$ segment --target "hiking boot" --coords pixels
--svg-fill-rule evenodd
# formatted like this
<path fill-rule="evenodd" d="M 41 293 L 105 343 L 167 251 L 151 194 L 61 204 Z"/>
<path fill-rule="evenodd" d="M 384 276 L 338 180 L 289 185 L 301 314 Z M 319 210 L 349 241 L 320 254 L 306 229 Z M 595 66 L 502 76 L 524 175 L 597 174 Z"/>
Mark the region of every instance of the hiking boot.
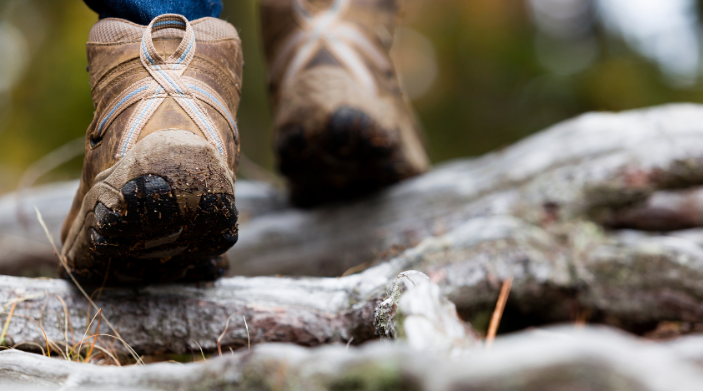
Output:
<path fill-rule="evenodd" d="M 81 183 L 70 212 L 62 228 L 63 255 L 69 269 L 79 281 L 94 284 L 140 284 L 181 280 L 215 279 L 225 272 L 227 264 L 222 254 L 238 241 L 237 212 L 234 203 L 234 184 L 239 154 L 239 137 L 234 118 L 239 104 L 242 69 L 242 56 L 240 40 L 236 31 L 229 23 L 213 18 L 204 18 L 189 22 L 184 16 L 168 14 L 157 17 L 147 27 L 119 19 L 103 19 L 92 27 L 87 48 L 92 97 L 96 110 L 86 136 L 86 153 Z"/>
<path fill-rule="evenodd" d="M 268 86 L 274 113 L 274 145 L 280 172 L 288 178 L 292 202 L 300 206 L 310 206 L 330 200 L 353 197 L 421 173 L 428 168 L 428 161 L 419 134 L 419 126 L 411 109 L 401 90 L 389 53 L 399 10 L 397 0 L 261 0 L 261 12 L 265 52 L 268 64 Z"/>

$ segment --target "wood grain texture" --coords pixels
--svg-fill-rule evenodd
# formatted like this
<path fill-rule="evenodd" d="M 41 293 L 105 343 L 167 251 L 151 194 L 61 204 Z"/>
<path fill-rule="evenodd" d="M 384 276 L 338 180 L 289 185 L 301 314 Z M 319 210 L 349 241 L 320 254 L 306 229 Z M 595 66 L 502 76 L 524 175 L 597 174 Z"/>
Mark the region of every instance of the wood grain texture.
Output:
<path fill-rule="evenodd" d="M 44 390 L 65 389 L 96 390 L 115 389 L 126 390 L 250 390 L 254 389 L 311 390 L 379 389 L 425 391 L 473 390 L 512 391 L 516 390 L 685 391 L 699 390 L 703 380 L 703 369 L 700 365 L 703 340 L 699 337 L 688 337 L 674 343 L 658 343 L 644 342 L 610 329 L 567 327 L 526 332 L 504 338 L 498 338 L 490 351 L 480 347 L 457 357 L 418 351 L 409 347 L 377 342 L 358 347 L 331 346 L 309 349 L 287 344 L 268 344 L 255 346 L 250 353 L 245 351 L 211 359 L 203 363 L 183 364 L 154 364 L 141 367 L 104 367 L 68 362 L 17 351 L 0 351 L 0 388 Z"/>
<path fill-rule="evenodd" d="M 485 357 L 471 344 L 473 334 L 460 319 L 411 309 L 432 296 L 431 307 L 446 314 L 450 306 L 482 332 L 481 318 L 492 311 L 503 279 L 514 278 L 503 322 L 516 328 L 584 319 L 642 333 L 662 321 L 703 323 L 703 220 L 700 216 L 703 182 L 703 105 L 673 105 L 616 114 L 593 113 L 555 126 L 502 151 L 479 158 L 447 163 L 424 175 L 358 201 L 310 210 L 291 209 L 280 191 L 261 183 L 237 181 L 237 205 L 243 213 L 240 241 L 229 254 L 236 275 L 208 285 L 167 285 L 104 291 L 95 302 L 139 353 L 187 352 L 199 345 L 212 352 L 229 316 L 235 314 L 222 341 L 225 347 L 243 347 L 248 341 L 241 315 L 247 319 L 252 343 L 293 342 L 304 346 L 367 341 L 380 334 L 405 339 L 418 347 L 435 337 L 473 353 L 461 363 L 487 371 L 445 373 L 468 389 L 511 390 L 505 379 L 512 373 L 541 390 L 545 381 L 594 389 L 689 389 L 701 376 L 695 361 L 667 348 L 641 345 L 622 335 L 591 330 L 570 336 L 572 345 L 533 339 L 534 334 L 523 334 L 514 344 L 497 342 Z M 404 374 L 417 370 L 424 389 L 454 389 L 432 374 L 444 367 L 395 347 L 373 345 L 350 353 L 336 346 L 307 351 L 297 347 L 266 347 L 191 369 L 183 380 L 185 389 L 218 370 L 212 380 L 246 386 L 248 368 L 256 368 L 252 379 L 287 362 L 291 382 L 311 366 L 330 361 L 329 372 L 318 378 L 304 377 L 312 389 L 322 389 L 351 375 L 345 369 L 389 359 Z M 54 233 L 68 208 L 74 186 L 71 182 L 33 190 L 19 196 L 24 209 L 17 209 L 17 194 L 0 199 L 0 248 L 7 249 L 0 259 L 0 273 L 21 273 L 42 264 L 56 263 L 30 213 L 36 203 Z M 77 339 L 84 333 L 89 313 L 87 301 L 63 280 L 0 277 L 0 302 L 5 310 L 17 299 L 16 313 L 39 321 L 52 340 L 66 340 L 63 298 Z M 392 322 L 379 328 L 379 311 L 403 309 L 400 300 L 381 305 L 392 296 L 394 278 L 409 269 L 425 273 L 433 284 L 407 305 L 405 318 L 421 319 L 399 333 Z M 19 316 L 11 321 L 8 334 L 14 343 L 44 344 L 44 337 L 32 322 Z M 432 317 L 451 320 L 452 327 L 428 327 L 424 319 Z M 531 367 L 520 353 L 546 351 Z M 336 278 L 350 267 L 367 263 L 357 274 Z M 67 379 L 73 369 L 62 367 L 55 372 Z M 661 378 L 677 387 L 663 388 Z M 1 353 L 3 359 L 18 353 Z M 679 377 L 663 375 L 665 369 Z M 548 378 L 559 367 L 559 376 Z"/>

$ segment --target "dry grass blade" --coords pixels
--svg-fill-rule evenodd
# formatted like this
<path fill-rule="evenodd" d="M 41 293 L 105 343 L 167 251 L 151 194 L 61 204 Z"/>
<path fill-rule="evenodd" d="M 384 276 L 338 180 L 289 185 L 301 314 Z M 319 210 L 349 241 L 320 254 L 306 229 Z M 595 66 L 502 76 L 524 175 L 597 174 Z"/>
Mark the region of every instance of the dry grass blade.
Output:
<path fill-rule="evenodd" d="M 346 270 L 340 277 L 344 277 L 358 273 L 367 269 L 373 265 L 375 261 L 368 261 L 352 267 Z"/>
<path fill-rule="evenodd" d="M 206 361 L 207 360 L 205 356 L 204 355 L 203 349 L 202 348 L 197 341 L 193 340 L 193 342 L 197 345 L 200 350 L 203 360 L 204 361 Z"/>
<path fill-rule="evenodd" d="M 18 302 L 14 302 L 11 308 L 10 312 L 2 330 L 0 334 L 0 346 L 4 345 L 5 341 L 5 338 L 15 309 Z"/>
<path fill-rule="evenodd" d="M 44 349 L 40 344 L 33 342 L 25 341 L 27 342 L 21 342 L 16 344 L 11 347 L 12 349 L 16 349 L 19 346 L 26 345 L 35 346 L 41 350 L 42 354 L 42 355 L 46 355 L 46 353 Z"/>
<path fill-rule="evenodd" d="M 87 361 L 90 357 L 92 353 L 99 335 L 100 324 L 102 316 L 102 309 L 100 309 L 98 315 L 98 321 L 96 329 L 96 333 L 95 337 L 94 337 L 89 350 L 87 354 L 86 355 L 86 359 Z"/>
<path fill-rule="evenodd" d="M 512 276 L 507 279 L 503 281 L 498 300 L 494 311 L 491 320 L 486 338 L 486 349 L 490 349 L 491 346 L 495 338 L 500 322 L 509 294 L 513 280 Z"/>
<path fill-rule="evenodd" d="M 24 211 L 23 205 L 21 201 L 24 199 L 25 191 L 35 183 L 41 177 L 74 158 L 83 154 L 85 150 L 85 137 L 80 137 L 70 141 L 45 155 L 41 158 L 30 165 L 24 172 L 19 181 L 16 193 L 18 206 L 16 210 L 20 222 L 27 221 Z"/>
<path fill-rule="evenodd" d="M 96 349 L 98 350 L 107 357 L 111 358 L 115 363 L 117 366 L 121 366 L 121 364 L 115 355 L 110 352 L 106 349 L 99 346 L 95 346 Z M 100 335 L 96 335 L 96 337 L 98 336 Z"/>
<path fill-rule="evenodd" d="M 64 300 L 58 295 L 56 295 L 57 298 L 61 303 L 63 307 L 64 311 L 64 335 L 66 354 L 67 357 L 70 357 L 68 348 L 69 346 L 67 332 L 68 334 L 68 329 L 70 314 L 68 310 L 67 306 Z M 71 330 L 72 342 L 73 340 L 73 331 L 71 326 Z"/>
<path fill-rule="evenodd" d="M 14 303 L 18 303 L 42 297 L 44 297 L 48 294 L 46 292 L 42 294 L 37 294 L 26 296 L 17 297 L 6 301 L 3 305 L 3 312 L 6 306 Z"/>
<path fill-rule="evenodd" d="M 116 355 L 105 348 L 98 345 L 94 345 L 94 348 L 98 350 L 105 355 L 110 358 L 114 360 L 117 366 L 121 366 L 122 365 L 117 358 Z M 74 347 L 74 349 L 87 340 L 93 338 L 98 338 L 102 336 L 112 338 L 119 341 L 120 339 L 113 335 L 107 334 L 101 334 L 98 333 L 86 336 Z M 89 359 L 91 355 L 86 355 L 86 363 Z M 73 350 L 70 352 L 73 353 Z"/>
<path fill-rule="evenodd" d="M 90 333 L 90 329 L 95 319 L 101 312 L 102 311 L 98 311 L 88 322 L 88 324 L 84 333 L 83 337 L 79 343 L 78 345 L 74 344 L 74 346 L 72 350 L 76 350 L 75 349 L 77 345 L 79 353 L 82 349 L 82 346 L 83 342 L 87 339 L 89 339 L 88 334 Z M 95 331 L 99 333 L 99 330 Z"/>
<path fill-rule="evenodd" d="M 52 237 L 46 225 L 38 208 L 35 206 L 37 217 L 46 235 L 66 272 L 76 286 L 96 311 L 100 310 L 94 302 L 78 282 L 69 269 L 65 259 L 58 250 Z M 144 365 L 143 361 L 141 358 L 121 336 L 105 315 L 102 315 L 106 323 L 113 333 L 115 333 L 115 337 L 124 345 L 136 361 L 137 364 Z"/>
<path fill-rule="evenodd" d="M 250 340 L 250 336 L 247 322 L 245 317 L 243 314 L 243 318 L 247 334 L 248 350 L 249 352 L 251 347 Z"/>
<path fill-rule="evenodd" d="M 79 352 L 82 351 L 83 345 L 84 342 L 92 337 L 94 338 L 93 343 L 92 343 L 88 354 L 86 354 L 84 361 L 88 361 L 92 352 L 93 348 L 95 344 L 95 340 L 96 336 L 94 335 L 89 336 L 90 330 L 92 325 L 96 318 L 101 314 L 101 310 L 96 313 L 90 321 L 89 321 L 85 331 L 83 337 L 79 343 L 77 344 L 74 343 L 73 347 L 71 350 L 71 354 L 75 351 Z M 98 326 L 95 334 L 99 333 L 99 326 L 100 318 L 98 321 Z"/>
<path fill-rule="evenodd" d="M 237 314 L 232 314 L 227 318 L 225 327 L 223 331 L 216 341 L 217 342 L 218 350 L 220 356 L 222 355 L 221 350 L 221 341 L 222 339 L 225 335 L 228 329 L 228 325 L 232 317 L 233 317 Z"/>
<path fill-rule="evenodd" d="M 29 317 L 22 315 L 15 314 L 14 316 L 25 318 L 33 322 L 37 325 L 44 336 L 46 342 L 47 348 L 47 357 L 51 357 L 50 341 L 49 341 L 47 336 L 42 326 L 33 319 Z"/>
<path fill-rule="evenodd" d="M 85 137 L 79 137 L 70 141 L 45 155 L 41 158 L 30 165 L 24 172 L 18 184 L 18 196 L 20 196 L 21 192 L 34 184 L 39 178 L 72 159 L 83 154 L 85 150 Z"/>

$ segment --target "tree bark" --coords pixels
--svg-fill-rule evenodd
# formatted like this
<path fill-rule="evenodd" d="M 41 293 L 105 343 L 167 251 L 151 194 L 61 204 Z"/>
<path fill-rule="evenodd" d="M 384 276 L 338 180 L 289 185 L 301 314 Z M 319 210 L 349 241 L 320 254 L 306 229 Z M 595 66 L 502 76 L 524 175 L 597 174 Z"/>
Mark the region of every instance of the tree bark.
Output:
<path fill-rule="evenodd" d="M 402 249 L 413 247 L 425 238 L 442 234 L 471 219 L 492 216 L 511 216 L 538 227 L 577 220 L 588 220 L 607 227 L 638 229 L 648 231 L 668 231 L 701 226 L 690 188 L 703 185 L 703 105 L 679 104 L 621 113 L 590 113 L 554 126 L 504 150 L 475 159 L 466 159 L 440 165 L 430 172 L 361 200 L 309 210 L 296 209 L 287 205 L 283 192 L 263 183 L 237 181 L 236 202 L 242 213 L 239 242 L 229 253 L 235 275 L 303 275 L 338 276 L 351 267 L 388 258 Z M 33 213 L 33 206 L 38 205 L 55 238 L 72 199 L 77 183 L 68 182 L 0 198 L 0 244 L 7 253 L 0 264 L 0 272 L 16 271 L 29 259 L 55 260 Z M 679 205 L 672 211 L 657 210 L 656 199 L 669 196 Z M 628 207 L 640 207 L 639 213 L 627 212 Z M 656 204 L 646 205 L 650 198 Z M 666 215 L 657 220 L 657 213 Z"/>
<path fill-rule="evenodd" d="M 412 346 L 446 346 L 440 353 L 476 351 L 476 335 L 456 315 L 456 311 L 482 332 L 504 279 L 514 278 L 503 321 L 504 331 L 560 321 L 599 322 L 642 333 L 662 321 L 703 323 L 703 217 L 703 119 L 703 105 L 672 105 L 617 114 L 588 114 L 549 129 L 507 149 L 477 159 L 457 161 L 362 200 L 307 211 L 288 207 L 281 192 L 265 184 L 237 181 L 237 203 L 242 213 L 240 241 L 229 254 L 236 276 L 208 285 L 174 285 L 104 291 L 95 301 L 125 339 L 139 353 L 216 350 L 218 338 L 233 313 L 221 345 L 235 347 L 268 342 L 293 342 L 307 346 L 339 342 L 362 343 L 379 335 L 404 338 Z M 39 321 L 51 341 L 81 340 L 89 320 L 88 303 L 71 285 L 63 281 L 0 276 L 0 301 L 5 312 L 18 300 L 8 333 L 14 343 L 45 345 L 43 333 L 25 316 Z M 30 212 L 36 203 L 55 234 L 67 210 L 75 185 L 68 183 L 26 192 L 18 212 L 17 194 L 0 199 L 0 248 L 9 249 L 0 266 L 0 272 L 21 271 L 27 259 L 50 259 L 48 248 L 27 243 L 46 243 Z M 601 380 L 588 384 L 599 389 L 624 384 L 633 389 L 660 389 L 656 384 L 634 382 L 618 356 L 600 366 L 589 358 L 589 342 L 580 340 L 573 357 L 557 350 L 532 381 L 558 367 L 556 357 L 567 357 L 564 385 L 586 372 Z M 434 285 L 424 283 L 403 303 L 393 279 L 407 269 L 425 273 Z M 380 350 L 401 368 L 413 369 L 422 362 L 404 358 L 400 349 Z M 301 274 L 336 276 L 357 264 L 353 274 L 338 278 L 310 277 L 243 277 L 247 275 Z M 324 350 L 294 354 L 304 362 L 317 363 L 333 358 Z M 338 364 L 372 362 L 371 353 L 359 356 L 340 354 Z M 227 364 L 239 377 L 244 355 Z M 588 332 L 594 344 L 613 354 L 599 338 Z M 497 380 L 480 389 L 508 389 Z M 66 336 L 66 310 L 74 330 Z M 430 368 L 417 372 L 434 382 Z M 275 356 L 272 363 L 289 360 Z M 427 303 L 419 310 L 413 303 Z M 573 369 L 581 362 L 583 372 Z"/>
<path fill-rule="evenodd" d="M 498 339 L 490 349 L 480 343 L 473 332 L 457 317 L 454 305 L 439 293 L 439 287 L 421 272 L 402 272 L 390 285 L 385 300 L 377 306 L 374 320 L 378 333 L 404 342 L 371 342 L 360 348 L 339 345 L 310 349 L 288 344 L 261 344 L 192 364 L 159 364 L 119 368 L 80 364 L 12 350 L 0 352 L 0 389 L 103 389 L 113 387 L 128 390 L 277 389 L 333 390 L 346 389 L 441 390 L 506 390 L 578 389 L 658 391 L 671 390 L 698 390 L 703 379 L 703 337 L 684 337 L 672 343 L 643 342 L 621 332 L 601 327 L 567 326 L 529 331 Z"/>
<path fill-rule="evenodd" d="M 570 224 L 573 249 L 549 236 L 547 231 L 511 217 L 474 218 L 443 236 L 428 239 L 397 257 L 360 273 L 340 278 L 240 277 L 223 279 L 209 286 L 170 285 L 104 291 L 96 302 L 133 348 L 142 353 L 187 351 L 199 347 L 212 351 L 229 315 L 235 314 L 222 345 L 239 347 L 246 344 L 246 329 L 239 315 L 247 317 L 252 343 L 283 341 L 311 345 L 350 340 L 359 343 L 373 338 L 373 312 L 393 277 L 404 270 L 415 269 L 426 271 L 468 319 L 475 319 L 483 312 L 492 311 L 502 279 L 515 277 L 507 309 L 540 321 L 535 323 L 576 320 L 581 311 L 590 310 L 595 319 L 634 330 L 665 319 L 703 323 L 703 283 L 703 252 L 686 240 L 672 237 L 607 237 L 590 222 Z M 12 299 L 31 298 L 17 304 L 16 313 L 40 320 L 50 339 L 64 340 L 64 309 L 57 295 L 66 302 L 76 338 L 84 334 L 88 319 L 88 303 L 69 283 L 58 280 L 42 280 L 0 276 L 0 300 L 7 308 Z M 28 319 L 18 318 L 10 324 L 9 334 L 14 343 L 24 342 L 43 343 L 44 336 Z"/>
<path fill-rule="evenodd" d="M 525 332 L 498 340 L 489 351 L 480 345 L 469 353 L 455 357 L 418 351 L 406 346 L 377 342 L 347 349 L 342 345 L 311 349 L 285 344 L 268 344 L 253 347 L 250 352 L 227 353 L 204 362 L 183 365 L 167 363 L 119 368 L 80 364 L 17 351 L 0 351 L 0 389 L 76 389 L 87 390 L 117 388 L 121 390 L 249 390 L 256 389 L 279 390 L 408 390 L 419 391 L 472 390 L 511 391 L 515 390 L 688 391 L 700 390 L 703 379 L 702 357 L 703 337 L 686 337 L 674 343 L 658 343 L 644 342 L 610 329 L 564 327 Z"/>

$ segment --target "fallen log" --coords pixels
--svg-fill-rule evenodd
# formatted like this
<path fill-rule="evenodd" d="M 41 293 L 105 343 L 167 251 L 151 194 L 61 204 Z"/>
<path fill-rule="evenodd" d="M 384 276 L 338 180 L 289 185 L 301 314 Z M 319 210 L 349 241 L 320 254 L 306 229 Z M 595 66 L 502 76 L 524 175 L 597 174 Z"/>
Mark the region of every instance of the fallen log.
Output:
<path fill-rule="evenodd" d="M 207 286 L 185 285 L 166 285 L 141 288 L 104 290 L 95 301 L 105 315 L 114 321 L 122 336 L 140 353 L 181 352 L 200 347 L 212 352 L 230 314 L 238 314 L 221 343 L 226 346 L 242 347 L 247 343 L 247 333 L 241 315 L 248 319 L 252 342 L 286 341 L 309 345 L 350 341 L 360 343 L 374 338 L 373 313 L 391 280 L 400 272 L 411 269 L 424 270 L 456 306 L 465 318 L 474 322 L 494 306 L 502 280 L 512 276 L 514 280 L 507 310 L 530 321 L 516 324 L 516 328 L 561 321 L 574 321 L 587 309 L 594 320 L 636 331 L 669 319 L 703 324 L 703 251 L 688 240 L 671 237 L 608 237 L 591 222 L 573 223 L 568 227 L 572 239 L 564 243 L 550 236 L 549 231 L 506 215 L 473 219 L 442 236 L 427 239 L 391 260 L 357 274 L 339 278 L 241 277 L 225 278 Z M 80 340 L 89 321 L 88 304 L 81 294 L 66 281 L 0 277 L 0 300 L 6 312 L 13 300 L 23 300 L 17 304 L 16 313 L 40 321 L 51 340 Z M 14 343 L 29 342 L 42 345 L 45 336 L 25 317 L 11 322 L 8 334 Z M 65 302 L 75 335 L 66 337 L 65 308 L 57 296 Z M 475 325 L 481 330 L 486 329 L 479 322 Z"/>
<path fill-rule="evenodd" d="M 546 323 L 588 319 L 643 333 L 665 319 L 703 324 L 703 232 L 689 216 L 690 202 L 670 203 L 673 219 L 687 224 L 665 224 L 648 217 L 657 210 L 656 198 L 696 191 L 703 183 L 703 106 L 673 105 L 618 114 L 589 114 L 556 126 L 505 150 L 482 158 L 446 164 L 427 174 L 356 202 L 310 210 L 289 209 L 279 191 L 263 184 L 238 181 L 237 202 L 243 213 L 240 241 L 229 254 L 236 274 L 291 274 L 338 275 L 351 266 L 362 264 L 359 273 L 340 278 L 232 277 L 203 287 L 177 285 L 103 291 L 95 301 L 124 337 L 139 353 L 182 352 L 199 347 L 213 352 L 231 314 L 243 315 L 253 332 L 248 335 L 244 321 L 232 320 L 220 344 L 239 348 L 249 342 L 290 341 L 309 346 L 337 342 L 359 343 L 374 338 L 373 313 L 385 298 L 385 289 L 398 273 L 411 269 L 426 273 L 466 319 L 482 332 L 486 313 L 492 311 L 502 280 L 515 278 L 506 309 L 505 326 L 515 329 Z M 89 321 L 88 302 L 65 281 L 0 277 L 0 299 L 5 311 L 16 301 L 16 314 L 36 319 L 53 341 L 81 339 Z M 41 242 L 38 225 L 18 212 L 16 194 L 0 199 L 0 234 Z M 70 200 L 71 184 L 26 193 L 23 204 L 36 204 L 55 233 L 65 211 L 56 200 Z M 44 335 L 29 319 L 20 316 L 10 322 L 8 334 L 15 343 L 43 345 Z M 20 257 L 3 257 L 5 267 L 16 266 Z"/>
<path fill-rule="evenodd" d="M 228 353 L 201 363 L 183 364 L 165 363 L 117 368 L 75 363 L 12 350 L 0 352 L 0 389 L 78 389 L 85 390 L 118 388 L 122 390 L 185 390 L 222 389 L 245 390 L 253 389 L 358 390 L 386 389 L 391 390 L 486 390 L 497 391 L 520 390 L 589 390 L 612 391 L 630 390 L 645 391 L 698 391 L 703 381 L 702 355 L 703 337 L 686 337 L 674 343 L 644 342 L 611 329 L 562 327 L 536 330 L 498 339 L 489 351 L 480 346 L 454 358 L 415 350 L 407 346 L 377 342 L 358 347 L 331 346 L 309 349 L 287 344 L 266 344 L 253 347 L 251 351 Z"/>
<path fill-rule="evenodd" d="M 589 220 L 600 224 L 603 214 L 643 203 L 652 195 L 660 191 L 682 190 L 703 184 L 703 105 L 671 105 L 622 113 L 590 113 L 557 125 L 503 150 L 478 158 L 447 163 L 422 176 L 405 182 L 365 199 L 349 204 L 330 206 L 309 211 L 289 209 L 253 219 L 241 229 L 241 242 L 230 252 L 234 273 L 249 275 L 264 274 L 340 275 L 348 268 L 366 262 L 379 260 L 388 249 L 412 247 L 425 238 L 446 232 L 473 218 L 508 215 L 538 226 L 577 220 Z M 626 223 L 617 228 L 631 228 Z M 658 230 L 654 225 L 647 230 Z"/>
<path fill-rule="evenodd" d="M 442 234 L 473 218 L 508 215 L 538 226 L 581 219 L 616 228 L 632 228 L 650 231 L 668 231 L 697 226 L 700 219 L 694 216 L 689 202 L 678 202 L 679 208 L 658 220 L 653 217 L 661 193 L 672 195 L 703 184 L 703 105 L 678 104 L 621 113 L 590 113 L 559 124 L 501 151 L 478 158 L 445 163 L 426 174 L 355 202 L 328 206 L 312 210 L 301 210 L 287 206 L 282 191 L 262 183 L 237 181 L 237 204 L 243 215 L 240 227 L 240 241 L 229 253 L 235 275 L 311 275 L 338 276 L 351 267 L 387 259 L 402 249 L 415 246 L 424 238 Z M 0 263 L 0 272 L 7 274 L 28 258 L 54 259 L 32 214 L 33 206 L 38 206 L 55 236 L 72 199 L 76 183 L 66 183 L 26 192 L 19 202 L 16 195 L 6 195 L 0 201 L 0 244 L 12 250 Z M 644 212 L 625 213 L 631 207 L 645 208 Z M 32 247 L 26 257 L 11 255 Z M 18 201 L 22 209 L 31 213 L 18 214 Z M 656 203 L 646 207 L 651 196 Z M 27 241 L 44 245 L 27 246 Z"/>
<path fill-rule="evenodd" d="M 610 390 L 697 390 L 703 380 L 702 355 L 703 337 L 684 337 L 673 343 L 643 343 L 623 333 L 604 328 L 576 326 L 534 330 L 498 339 L 489 351 L 457 316 L 453 305 L 439 294 L 439 288 L 423 273 L 410 271 L 400 274 L 389 287 L 384 301 L 377 306 L 374 322 L 378 332 L 399 341 L 367 344 L 360 348 L 338 345 L 309 349 L 287 344 L 264 344 L 214 357 L 204 362 L 189 364 L 158 364 L 118 368 L 80 364 L 12 350 L 0 352 L 0 387 L 10 389 L 78 388 L 87 390 L 117 387 L 123 390 L 151 389 L 155 390 L 236 389 L 304 389 L 308 390 L 373 389 L 431 390 L 587 389 Z"/>

